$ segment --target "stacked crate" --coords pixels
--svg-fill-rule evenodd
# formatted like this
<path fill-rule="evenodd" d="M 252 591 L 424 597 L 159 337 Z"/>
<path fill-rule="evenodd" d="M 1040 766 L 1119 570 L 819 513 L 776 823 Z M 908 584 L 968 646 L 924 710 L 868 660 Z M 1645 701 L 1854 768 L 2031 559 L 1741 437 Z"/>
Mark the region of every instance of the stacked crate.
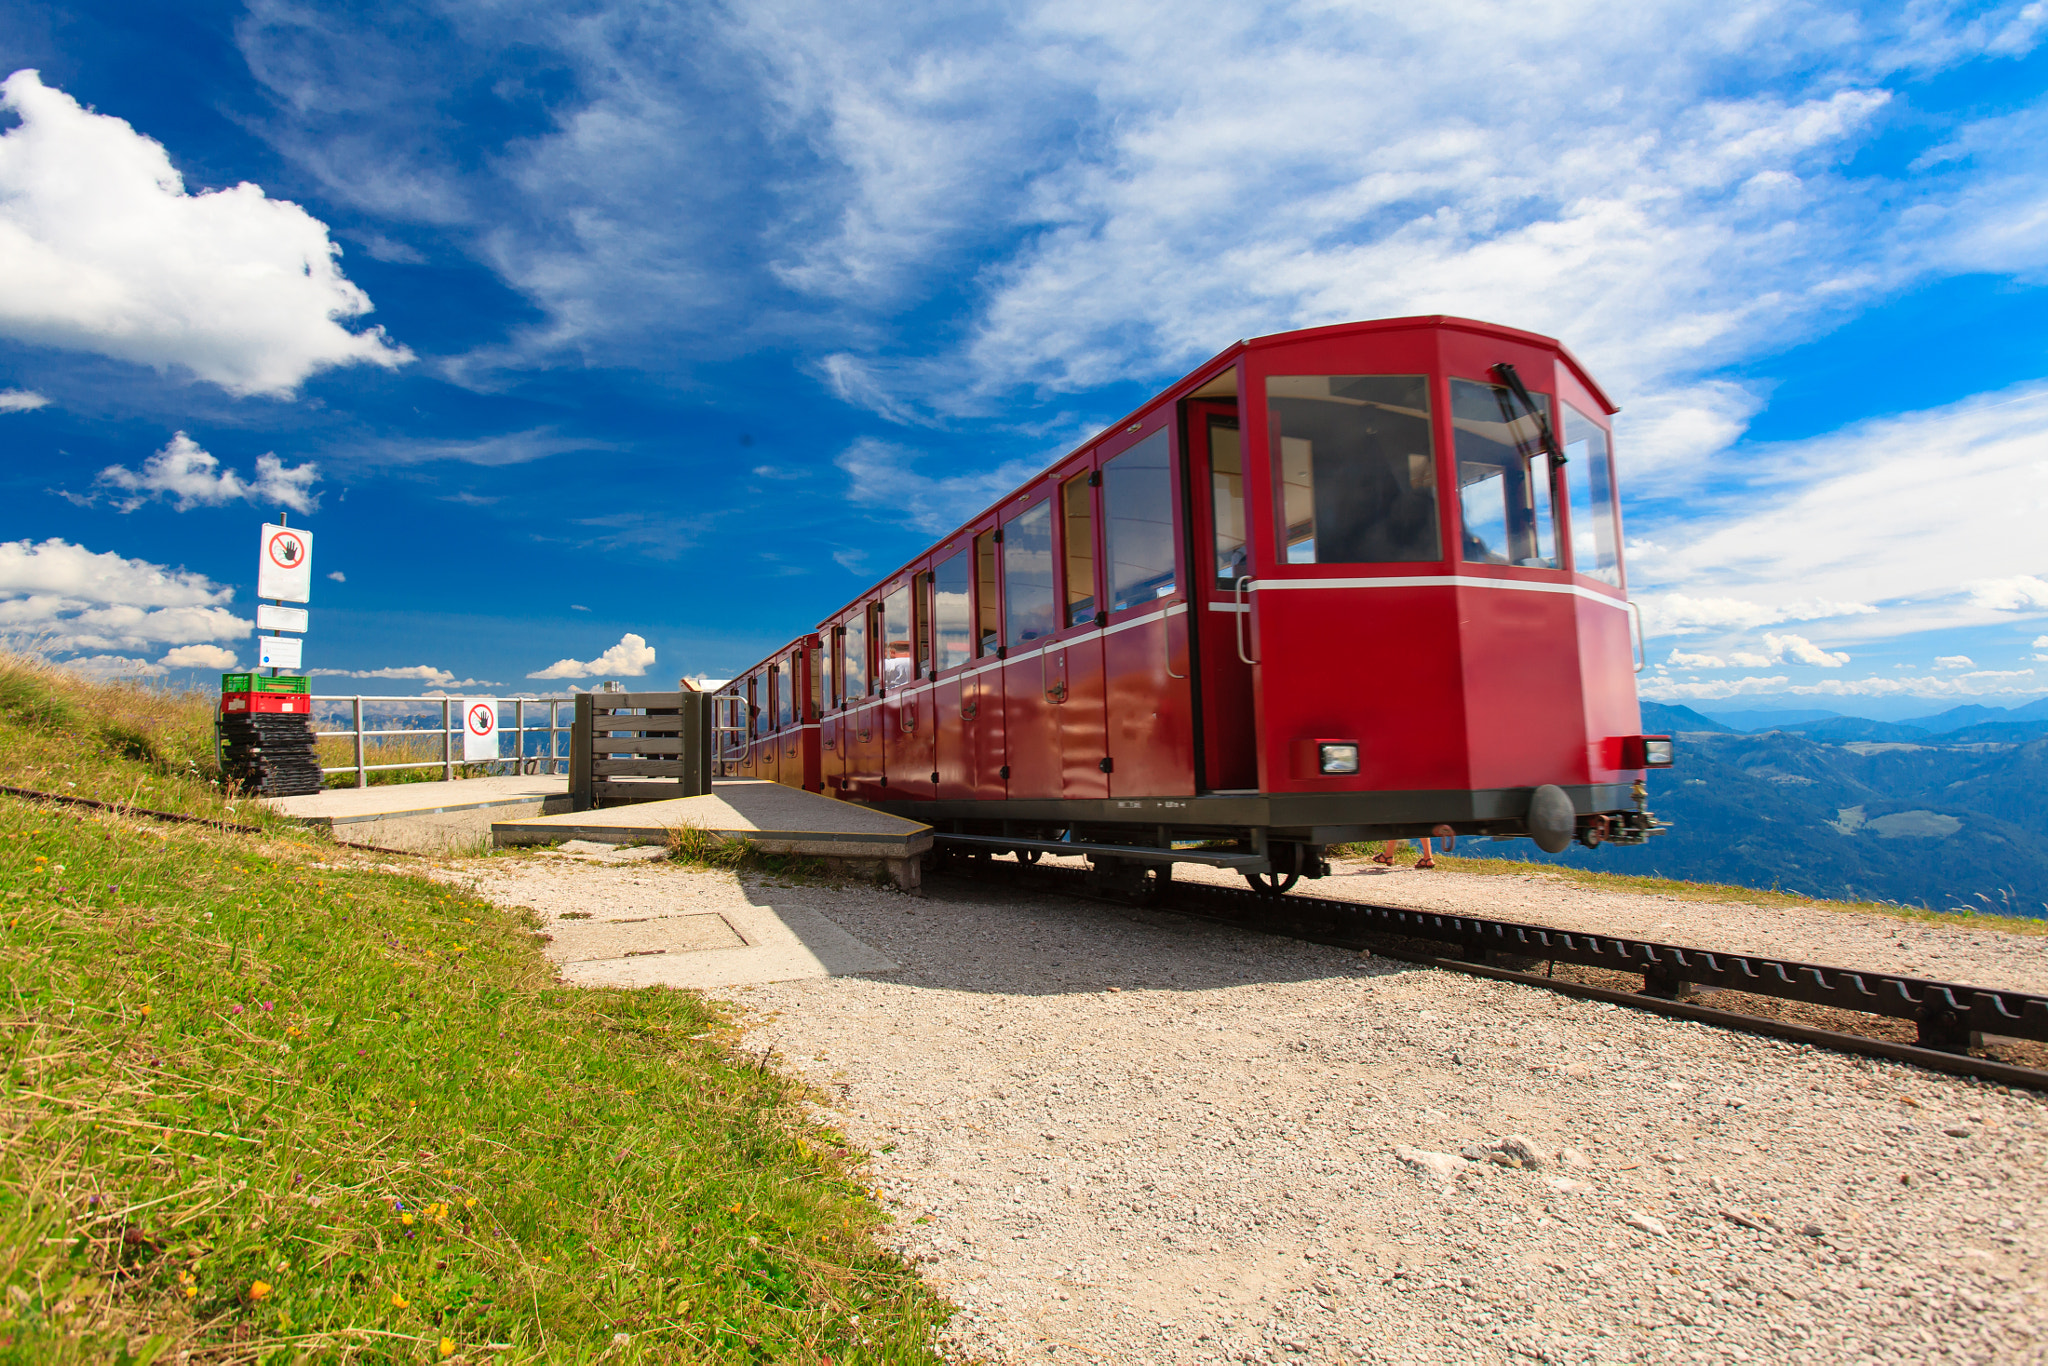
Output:
<path fill-rule="evenodd" d="M 223 773 L 241 789 L 267 796 L 302 795 L 321 791 L 323 782 L 310 715 L 309 679 L 302 676 L 260 677 L 249 672 L 222 675 L 222 697 L 218 724 L 221 740 Z"/>

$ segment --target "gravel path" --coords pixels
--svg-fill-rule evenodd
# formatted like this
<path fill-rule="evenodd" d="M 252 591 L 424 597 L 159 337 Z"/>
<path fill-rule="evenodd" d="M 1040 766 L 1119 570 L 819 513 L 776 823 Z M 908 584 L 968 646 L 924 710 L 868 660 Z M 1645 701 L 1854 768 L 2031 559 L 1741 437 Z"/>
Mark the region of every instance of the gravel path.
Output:
<path fill-rule="evenodd" d="M 630 890 L 638 904 L 715 905 L 724 897 L 816 908 L 903 967 L 893 972 L 740 988 L 754 1046 L 771 1045 L 820 1087 L 896 1209 L 898 1242 L 963 1309 L 953 1326 L 961 1348 L 1001 1362 L 2048 1361 L 2048 1129 L 2038 1097 L 1497 983 L 1095 903 L 937 877 L 921 899 L 864 889 L 790 888 L 655 865 L 587 871 L 591 906 Z M 1745 914 L 1739 908 L 1482 877 L 1407 872 L 1325 880 L 1317 893 L 1355 885 L 1361 897 L 1676 938 L 1835 961 L 1871 961 L 1901 926 L 1833 912 Z M 1904 940 L 1930 973 L 2024 986 L 2040 981 L 2040 940 L 1969 935 L 1970 943 Z M 541 863 L 489 861 L 480 887 L 519 905 L 523 882 Z"/>

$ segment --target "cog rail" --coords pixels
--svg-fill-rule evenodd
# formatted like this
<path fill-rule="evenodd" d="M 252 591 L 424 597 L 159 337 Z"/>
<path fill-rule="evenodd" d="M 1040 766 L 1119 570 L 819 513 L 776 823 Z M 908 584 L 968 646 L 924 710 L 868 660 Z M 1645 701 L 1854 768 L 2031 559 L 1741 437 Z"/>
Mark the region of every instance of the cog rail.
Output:
<path fill-rule="evenodd" d="M 1696 949 L 1618 936 L 1335 899 L 1186 883 L 1161 885 L 1154 907 L 1248 929 L 1341 947 L 1665 1014 L 2048 1092 L 2048 1071 L 1969 1055 L 1975 1034 L 2048 1042 L 2048 996 L 1865 970 L 1854 970 L 1758 955 Z M 1916 1044 L 1836 1031 L 1680 999 L 1692 987 L 1714 988 L 1915 1022 Z M 1546 961 L 1641 975 L 1641 991 L 1621 991 L 1524 970 Z M 1033 869 L 1033 881 L 1072 881 L 1077 894 L 1088 876 L 1074 869 Z M 1436 955 L 1408 946 L 1414 943 L 1455 945 L 1455 953 Z"/>

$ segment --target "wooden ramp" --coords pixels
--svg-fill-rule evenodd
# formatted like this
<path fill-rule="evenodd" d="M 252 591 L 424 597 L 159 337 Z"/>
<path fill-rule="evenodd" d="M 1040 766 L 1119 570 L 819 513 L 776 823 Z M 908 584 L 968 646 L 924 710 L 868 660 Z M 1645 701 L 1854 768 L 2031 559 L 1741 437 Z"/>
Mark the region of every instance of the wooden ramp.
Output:
<path fill-rule="evenodd" d="M 492 822 L 493 841 L 499 848 L 579 840 L 620 845 L 665 844 L 670 830 L 690 825 L 725 838 L 745 838 L 764 852 L 838 860 L 873 861 L 882 864 L 896 885 L 907 890 L 917 888 L 922 857 L 934 843 L 930 826 L 781 784 L 753 779 L 717 779 L 707 795 L 556 814 L 510 818 Z"/>

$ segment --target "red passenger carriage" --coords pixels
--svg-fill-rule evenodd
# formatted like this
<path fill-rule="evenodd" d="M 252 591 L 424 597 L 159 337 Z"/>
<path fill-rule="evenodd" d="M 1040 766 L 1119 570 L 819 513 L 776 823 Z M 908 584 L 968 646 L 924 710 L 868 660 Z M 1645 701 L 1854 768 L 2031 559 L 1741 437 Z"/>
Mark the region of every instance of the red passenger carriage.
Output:
<path fill-rule="evenodd" d="M 1323 872 L 1322 849 L 1336 842 L 1431 834 L 1531 836 L 1543 847 L 1643 840 L 1657 827 L 1643 805 L 1642 770 L 1670 761 L 1669 738 L 1641 735 L 1607 398 L 1577 360 L 1552 339 L 1489 324 L 1438 317 L 1347 324 L 1264 337 L 1233 346 L 959 529 L 728 688 L 773 713 L 733 769 L 878 806 L 934 825 L 945 851 L 1086 852 L 1105 881 L 1139 886 L 1180 860 L 1234 867 L 1269 889 Z"/>

